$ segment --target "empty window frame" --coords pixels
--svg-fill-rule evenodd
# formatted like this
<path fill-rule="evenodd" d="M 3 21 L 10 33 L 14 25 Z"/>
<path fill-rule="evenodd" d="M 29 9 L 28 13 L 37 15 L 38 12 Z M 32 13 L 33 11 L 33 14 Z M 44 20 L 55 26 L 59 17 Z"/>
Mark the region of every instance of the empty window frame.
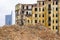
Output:
<path fill-rule="evenodd" d="M 47 0 L 50 1 L 52 0 Z"/>
<path fill-rule="evenodd" d="M 49 14 L 51 14 L 51 11 L 48 11 Z"/>
<path fill-rule="evenodd" d="M 44 11 L 44 8 L 41 10 Z"/>
<path fill-rule="evenodd" d="M 39 22 L 41 22 L 40 19 Z"/>
<path fill-rule="evenodd" d="M 35 14 L 35 17 L 37 17 L 37 14 Z"/>
<path fill-rule="evenodd" d="M 41 22 L 44 23 L 44 20 Z"/>
<path fill-rule="evenodd" d="M 54 24 L 54 19 L 53 22 Z"/>
<path fill-rule="evenodd" d="M 37 11 L 37 8 L 35 8 L 35 11 Z"/>
<path fill-rule="evenodd" d="M 44 4 L 44 0 L 42 4 L 43 6 Z"/>
<path fill-rule="evenodd" d="M 21 12 L 24 14 L 24 11 Z"/>
<path fill-rule="evenodd" d="M 40 13 L 39 16 L 40 17 L 41 17 Z"/>
<path fill-rule="evenodd" d="M 56 20 L 56 23 L 58 23 L 58 20 Z"/>
<path fill-rule="evenodd" d="M 53 0 L 53 4 L 54 6 L 54 2 Z"/>
<path fill-rule="evenodd" d="M 51 4 L 49 4 L 48 7 L 51 8 Z"/>
<path fill-rule="evenodd" d="M 58 11 L 58 7 L 56 7 L 56 11 Z"/>
<path fill-rule="evenodd" d="M 29 19 L 28 22 L 29 24 Z"/>
<path fill-rule="evenodd" d="M 26 15 L 28 15 L 28 12 L 26 12 Z"/>
<path fill-rule="evenodd" d="M 48 5 L 48 10 L 51 10 L 51 4 Z"/>
<path fill-rule="evenodd" d="M 44 17 L 44 14 L 41 16 Z"/>
<path fill-rule="evenodd" d="M 56 1 L 56 5 L 58 5 L 58 0 Z M 53 0 L 53 4 L 54 6 L 54 2 Z"/>
<path fill-rule="evenodd" d="M 56 5 L 58 5 L 58 1 L 56 1 Z"/>
<path fill-rule="evenodd" d="M 58 26 L 56 26 L 56 29 L 58 29 Z"/>
<path fill-rule="evenodd" d="M 51 17 L 48 17 L 48 22 L 51 22 Z"/>
<path fill-rule="evenodd" d="M 54 31 L 54 27 L 53 25 L 53 29 Z"/>
<path fill-rule="evenodd" d="M 54 13 L 53 16 L 54 18 Z"/>
<path fill-rule="evenodd" d="M 37 23 L 37 20 L 35 20 L 35 23 Z"/>
<path fill-rule="evenodd" d="M 51 23 L 48 23 L 48 26 L 51 26 Z"/>
<path fill-rule="evenodd" d="M 33 22 L 31 19 L 31 24 Z"/>
<path fill-rule="evenodd" d="M 39 11 L 41 11 L 41 8 L 39 8 Z"/>
<path fill-rule="evenodd" d="M 27 8 L 28 10 L 28 6 L 26 6 Z"/>

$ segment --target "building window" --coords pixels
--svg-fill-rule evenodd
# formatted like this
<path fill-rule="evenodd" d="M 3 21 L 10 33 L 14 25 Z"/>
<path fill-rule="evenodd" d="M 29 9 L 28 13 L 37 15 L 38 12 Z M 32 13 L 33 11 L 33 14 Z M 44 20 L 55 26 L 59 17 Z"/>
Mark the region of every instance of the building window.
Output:
<path fill-rule="evenodd" d="M 41 22 L 44 23 L 44 20 Z"/>
<path fill-rule="evenodd" d="M 47 12 L 50 14 L 51 14 L 51 11 Z"/>
<path fill-rule="evenodd" d="M 29 19 L 28 22 L 29 24 Z"/>
<path fill-rule="evenodd" d="M 31 22 L 32 24 L 32 19 Z"/>
<path fill-rule="evenodd" d="M 41 8 L 39 8 L 39 11 L 41 11 Z"/>
<path fill-rule="evenodd" d="M 58 29 L 58 26 L 56 26 L 56 29 Z"/>
<path fill-rule="evenodd" d="M 26 15 L 28 15 L 28 12 L 26 12 Z"/>
<path fill-rule="evenodd" d="M 56 5 L 58 5 L 58 1 L 56 1 Z"/>
<path fill-rule="evenodd" d="M 54 19 L 53 22 L 54 24 Z"/>
<path fill-rule="evenodd" d="M 20 16 L 23 17 L 23 15 Z"/>
<path fill-rule="evenodd" d="M 58 17 L 58 14 L 56 14 L 56 17 Z"/>
<path fill-rule="evenodd" d="M 37 23 L 37 20 L 35 20 L 35 23 Z"/>
<path fill-rule="evenodd" d="M 37 8 L 35 8 L 35 11 L 37 11 Z"/>
<path fill-rule="evenodd" d="M 44 8 L 41 10 L 44 11 Z"/>
<path fill-rule="evenodd" d="M 44 13 L 42 16 L 44 17 Z"/>
<path fill-rule="evenodd" d="M 53 25 L 53 29 L 54 31 L 54 27 Z"/>
<path fill-rule="evenodd" d="M 48 7 L 51 8 L 51 4 L 49 4 Z"/>
<path fill-rule="evenodd" d="M 40 17 L 41 17 L 40 13 L 39 16 Z"/>
<path fill-rule="evenodd" d="M 40 19 L 39 22 L 41 22 Z"/>
<path fill-rule="evenodd" d="M 58 11 L 58 8 L 56 6 L 56 11 Z"/>
<path fill-rule="evenodd" d="M 51 22 L 51 17 L 48 17 L 48 22 Z"/>
<path fill-rule="evenodd" d="M 51 10 L 51 4 L 48 5 L 48 10 Z"/>
<path fill-rule="evenodd" d="M 50 22 L 51 21 L 51 17 L 49 17 Z"/>
<path fill-rule="evenodd" d="M 54 13 L 53 16 L 54 18 Z"/>
<path fill-rule="evenodd" d="M 58 20 L 56 20 L 56 23 L 58 23 Z"/>
<path fill-rule="evenodd" d="M 35 14 L 35 17 L 37 17 L 37 14 Z"/>
<path fill-rule="evenodd" d="M 54 2 L 53 0 L 53 4 L 54 6 Z"/>
<path fill-rule="evenodd" d="M 49 23 L 48 26 L 51 26 L 51 23 Z"/>
<path fill-rule="evenodd" d="M 24 14 L 24 11 L 21 12 Z"/>
<path fill-rule="evenodd" d="M 26 6 L 27 8 L 28 10 L 28 6 Z"/>
<path fill-rule="evenodd" d="M 44 6 L 44 1 L 43 4 Z"/>
<path fill-rule="evenodd" d="M 52 0 L 47 0 L 50 1 Z"/>

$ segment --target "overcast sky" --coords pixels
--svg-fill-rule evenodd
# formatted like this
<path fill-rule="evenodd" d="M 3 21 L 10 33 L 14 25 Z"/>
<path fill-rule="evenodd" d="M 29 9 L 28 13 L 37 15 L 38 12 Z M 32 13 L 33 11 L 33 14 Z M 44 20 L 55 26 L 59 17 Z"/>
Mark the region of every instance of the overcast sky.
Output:
<path fill-rule="evenodd" d="M 37 0 L 0 0 L 0 26 L 5 25 L 5 15 L 7 15 L 11 14 L 11 11 L 13 11 L 13 24 L 15 23 L 14 20 L 15 11 L 14 13 L 15 8 L 15 5 L 19 3 L 24 4 L 31 4 L 36 3 Z"/>

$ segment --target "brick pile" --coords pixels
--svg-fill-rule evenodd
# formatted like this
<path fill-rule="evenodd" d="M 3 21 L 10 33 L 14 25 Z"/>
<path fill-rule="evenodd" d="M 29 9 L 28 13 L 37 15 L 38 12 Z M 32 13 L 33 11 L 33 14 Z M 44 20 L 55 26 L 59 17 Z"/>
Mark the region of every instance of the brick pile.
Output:
<path fill-rule="evenodd" d="M 15 25 L 9 26 L 4 26 L 0 28 L 0 40 L 60 40 L 60 36 L 56 34 L 51 32 L 51 30 L 47 28 L 42 25 L 38 24 L 34 25 L 29 25 L 19 26 Z"/>

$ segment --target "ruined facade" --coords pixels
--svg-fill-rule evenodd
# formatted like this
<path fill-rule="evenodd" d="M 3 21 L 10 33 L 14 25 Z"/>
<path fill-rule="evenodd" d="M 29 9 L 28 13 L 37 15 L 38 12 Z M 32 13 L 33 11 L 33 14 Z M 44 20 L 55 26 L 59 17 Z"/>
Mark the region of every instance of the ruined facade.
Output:
<path fill-rule="evenodd" d="M 20 25 L 23 24 L 21 25 L 26 25 L 30 24 L 35 25 L 36 23 L 40 23 L 49 28 L 53 31 L 56 32 L 58 32 L 60 28 L 60 0 L 37 0 L 37 3 L 35 4 L 17 4 L 15 8 L 16 16 L 16 24 Z"/>

